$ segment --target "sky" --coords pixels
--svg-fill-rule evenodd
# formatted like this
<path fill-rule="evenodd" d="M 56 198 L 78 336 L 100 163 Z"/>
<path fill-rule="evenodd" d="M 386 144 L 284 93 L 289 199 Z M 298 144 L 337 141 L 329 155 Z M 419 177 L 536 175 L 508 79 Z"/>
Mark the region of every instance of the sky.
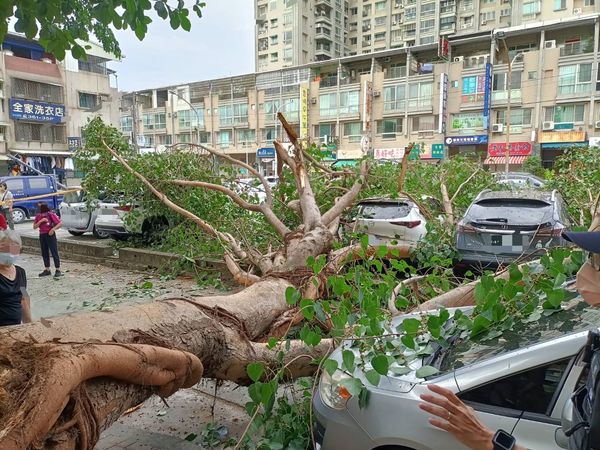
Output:
<path fill-rule="evenodd" d="M 149 32 L 141 43 L 130 30 L 116 32 L 124 57 L 121 62 L 111 64 L 111 68 L 117 71 L 119 91 L 129 91 L 249 73 L 254 71 L 254 0 L 207 0 L 202 19 L 190 14 L 192 25 L 191 31 L 186 33 L 183 29 L 172 30 L 167 22 L 157 18 L 149 26 Z"/>

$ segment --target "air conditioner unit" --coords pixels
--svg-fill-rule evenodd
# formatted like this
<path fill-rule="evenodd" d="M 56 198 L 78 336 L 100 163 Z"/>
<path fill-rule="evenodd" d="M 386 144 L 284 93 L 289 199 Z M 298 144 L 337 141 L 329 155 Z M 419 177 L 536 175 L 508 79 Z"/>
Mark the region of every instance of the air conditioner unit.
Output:
<path fill-rule="evenodd" d="M 453 62 L 460 62 L 464 61 L 464 56 L 458 56 L 453 58 Z"/>
<path fill-rule="evenodd" d="M 373 97 L 380 97 L 381 93 L 380 91 L 373 91 Z"/>
<path fill-rule="evenodd" d="M 574 8 L 573 13 L 573 14 L 577 15 L 581 15 L 583 11 L 582 12 L 582 8 Z"/>
<path fill-rule="evenodd" d="M 596 129 L 600 129 L 600 120 L 596 121 L 595 120 L 595 125 L 594 125 Z"/>
<path fill-rule="evenodd" d="M 483 26 L 487 25 L 487 21 L 485 20 L 481 20 L 480 25 Z"/>
<path fill-rule="evenodd" d="M 317 104 L 317 99 L 316 97 L 312 97 L 311 100 L 311 104 Z"/>
<path fill-rule="evenodd" d="M 548 40 L 544 42 L 544 48 L 547 49 L 556 48 L 556 40 Z"/>
<path fill-rule="evenodd" d="M 461 23 L 461 28 L 464 29 L 470 28 L 473 25 L 470 23 L 463 23 L 462 25 Z"/>
<path fill-rule="evenodd" d="M 499 123 L 497 124 L 493 124 L 492 127 L 492 132 L 495 133 L 502 133 L 504 130 L 504 124 Z"/>
<path fill-rule="evenodd" d="M 554 122 L 552 121 L 544 121 L 542 125 L 542 130 L 546 131 L 550 131 L 554 129 Z"/>

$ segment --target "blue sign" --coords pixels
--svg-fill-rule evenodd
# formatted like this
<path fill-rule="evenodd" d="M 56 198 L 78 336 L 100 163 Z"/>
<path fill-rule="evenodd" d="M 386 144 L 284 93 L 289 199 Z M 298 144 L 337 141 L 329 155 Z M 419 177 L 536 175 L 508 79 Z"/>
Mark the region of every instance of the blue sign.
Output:
<path fill-rule="evenodd" d="M 445 144 L 450 146 L 451 145 L 473 145 L 488 144 L 488 135 L 475 135 L 473 136 L 449 136 L 445 138 Z"/>
<path fill-rule="evenodd" d="M 492 87 L 492 63 L 486 63 L 486 65 L 484 91 L 483 119 L 483 127 L 485 131 L 489 130 L 489 122 L 491 101 Z M 507 87 L 510 89 L 510 86 Z"/>
<path fill-rule="evenodd" d="M 257 153 L 256 157 L 259 158 L 275 158 L 276 153 L 275 148 L 269 147 L 271 148 L 261 148 L 257 149 Z"/>
<path fill-rule="evenodd" d="M 64 105 L 55 104 L 43 102 L 27 100 L 15 99 L 11 98 L 9 103 L 10 111 L 10 118 L 17 120 L 26 120 L 40 122 L 61 123 L 65 115 L 65 109 Z"/>
<path fill-rule="evenodd" d="M 67 138 L 68 148 L 70 152 L 74 152 L 78 150 L 81 146 L 81 138 L 79 137 L 69 137 Z"/>

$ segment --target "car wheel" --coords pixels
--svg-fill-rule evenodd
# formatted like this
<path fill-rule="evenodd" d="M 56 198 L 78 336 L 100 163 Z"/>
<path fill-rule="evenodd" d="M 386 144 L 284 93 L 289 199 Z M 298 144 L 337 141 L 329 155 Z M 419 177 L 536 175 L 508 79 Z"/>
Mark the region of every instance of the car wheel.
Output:
<path fill-rule="evenodd" d="M 13 223 L 17 224 L 22 222 L 27 218 L 27 214 L 26 213 L 23 209 L 19 208 L 14 208 L 12 212 Z"/>
<path fill-rule="evenodd" d="M 68 232 L 69 233 L 74 236 L 81 236 L 85 233 L 84 232 L 71 230 L 67 230 Z"/>
<path fill-rule="evenodd" d="M 118 234 L 114 234 L 109 236 L 110 237 L 114 240 L 116 241 L 123 242 L 128 240 L 129 236 L 127 235 Z"/>
<path fill-rule="evenodd" d="M 93 236 L 98 239 L 106 239 L 110 237 L 110 236 L 108 233 L 100 231 L 95 227 L 93 229 Z"/>
<path fill-rule="evenodd" d="M 152 241 L 157 242 L 161 240 L 164 234 L 169 228 L 169 224 L 168 220 L 164 217 L 156 217 L 149 219 L 145 220 L 142 226 L 142 238 L 146 241 Z"/>

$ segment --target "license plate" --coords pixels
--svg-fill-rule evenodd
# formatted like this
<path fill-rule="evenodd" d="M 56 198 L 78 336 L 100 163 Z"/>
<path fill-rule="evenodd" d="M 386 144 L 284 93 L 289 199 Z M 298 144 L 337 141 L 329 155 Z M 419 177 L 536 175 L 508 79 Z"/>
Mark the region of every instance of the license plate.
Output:
<path fill-rule="evenodd" d="M 115 209 L 109 208 L 111 209 L 105 208 L 107 209 L 102 209 L 100 212 L 101 215 L 117 215 L 117 211 Z"/>

